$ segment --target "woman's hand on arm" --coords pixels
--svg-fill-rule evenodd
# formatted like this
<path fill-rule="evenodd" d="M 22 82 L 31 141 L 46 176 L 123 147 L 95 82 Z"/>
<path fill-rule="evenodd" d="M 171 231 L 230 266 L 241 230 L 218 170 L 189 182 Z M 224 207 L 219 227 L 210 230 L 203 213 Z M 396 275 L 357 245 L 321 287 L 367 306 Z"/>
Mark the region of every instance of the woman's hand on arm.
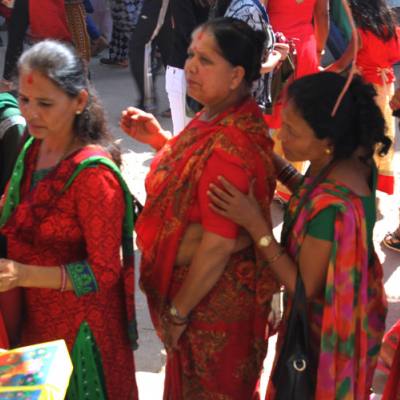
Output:
<path fill-rule="evenodd" d="M 251 189 L 249 195 L 245 195 L 238 190 L 223 178 L 221 180 L 224 189 L 217 188 L 216 186 L 210 186 L 210 194 L 211 206 L 215 212 L 220 214 L 243 226 L 249 233 L 256 244 L 263 236 L 270 236 L 273 238 L 271 243 L 267 247 L 257 246 L 264 259 L 282 284 L 286 287 L 290 294 L 294 294 L 298 267 L 288 254 L 284 252 L 278 242 L 274 239 L 271 224 L 262 214 L 260 209 L 255 199 Z M 332 247 L 332 242 L 318 239 L 310 236 L 306 236 L 300 251 L 299 265 L 304 283 L 307 297 L 311 298 L 319 295 L 325 284 L 325 279 Z"/>
<path fill-rule="evenodd" d="M 159 123 L 153 115 L 137 108 L 129 107 L 122 111 L 120 121 L 120 128 L 127 134 L 134 139 L 151 146 L 156 150 L 158 150 L 162 148 L 168 140 L 168 135 L 167 131 L 163 130 Z"/>
<path fill-rule="evenodd" d="M 212 289 L 223 273 L 227 263 L 234 249 L 235 243 L 235 239 L 228 239 L 211 232 L 204 231 L 199 247 L 197 249 L 187 275 L 179 291 L 171 301 L 178 311 L 180 316 L 184 317 L 188 317 L 194 308 Z M 166 343 L 167 347 L 177 348 L 179 339 L 186 327 L 186 325 L 179 327 L 167 322 L 165 329 L 166 329 L 165 336 L 170 342 Z"/>
<path fill-rule="evenodd" d="M 250 185 L 249 195 L 244 194 L 229 182 L 222 176 L 218 178 L 223 188 L 220 188 L 213 184 L 210 185 L 208 194 L 211 201 L 210 208 L 215 212 L 229 219 L 251 232 L 252 226 L 263 217 L 261 210 L 254 195 L 254 180 Z"/>

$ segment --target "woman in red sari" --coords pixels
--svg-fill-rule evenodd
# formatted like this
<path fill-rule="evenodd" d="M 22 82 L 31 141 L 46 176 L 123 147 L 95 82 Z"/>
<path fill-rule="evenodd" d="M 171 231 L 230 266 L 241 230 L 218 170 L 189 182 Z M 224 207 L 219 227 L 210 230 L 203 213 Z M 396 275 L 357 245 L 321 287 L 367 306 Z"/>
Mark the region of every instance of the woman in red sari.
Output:
<path fill-rule="evenodd" d="M 153 323 L 168 352 L 164 396 L 166 400 L 223 398 L 232 400 L 259 399 L 258 384 L 267 347 L 269 302 L 277 287 L 268 270 L 257 261 L 253 245 L 236 252 L 235 241 L 239 233 L 239 226 L 209 210 L 207 197 L 208 185 L 212 182 L 217 183 L 217 175 L 229 176 L 241 191 L 246 192 L 251 181 L 255 180 L 256 195 L 259 202 L 266 211 L 271 200 L 275 184 L 271 154 L 272 144 L 260 110 L 250 95 L 251 83 L 259 77 L 264 34 L 253 30 L 244 22 L 230 18 L 221 18 L 204 24 L 194 32 L 185 69 L 189 95 L 204 105 L 203 109 L 178 136 L 171 140 L 166 139 L 164 132 L 152 115 L 131 107 L 123 112 L 121 128 L 133 137 L 152 146 L 158 151 L 146 181 L 147 199 L 145 207 L 136 225 L 139 246 L 142 252 L 141 285 L 147 296 Z M 199 237 L 200 243 L 191 259 L 187 257 Z"/>
<path fill-rule="evenodd" d="M 0 290 L 3 296 L 18 298 L 18 291 L 23 291 L 25 302 L 25 313 L 22 321 L 21 346 L 63 338 L 72 352 L 74 367 L 68 394 L 68 399 L 99 398 L 132 400 L 137 398 L 132 348 L 135 344 L 135 329 L 133 295 L 133 271 L 132 214 L 131 198 L 114 160 L 118 163 L 119 153 L 112 150 L 113 158 L 107 149 L 112 147 L 105 123 L 103 111 L 89 85 L 83 64 L 71 48 L 55 41 L 42 41 L 24 53 L 19 61 L 19 94 L 20 108 L 32 137 L 25 145 L 16 163 L 5 197 L 0 220 L 1 232 L 7 239 L 7 259 L 0 259 Z M 7 326 L 18 327 L 18 321 L 6 321 Z M 120 258 L 121 244 L 123 248 L 124 263 Z"/>

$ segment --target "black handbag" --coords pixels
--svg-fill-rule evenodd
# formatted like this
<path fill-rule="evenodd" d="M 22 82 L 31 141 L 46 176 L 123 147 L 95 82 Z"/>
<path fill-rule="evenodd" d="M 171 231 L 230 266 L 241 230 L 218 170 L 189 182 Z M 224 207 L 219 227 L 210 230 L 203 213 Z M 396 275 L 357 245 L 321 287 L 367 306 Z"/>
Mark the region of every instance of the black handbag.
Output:
<path fill-rule="evenodd" d="M 304 285 L 300 274 L 298 271 L 295 293 L 282 347 L 272 376 L 272 380 L 276 391 L 275 400 L 308 400 L 314 398 L 315 382 L 315 370 L 312 365 L 307 312 L 307 305 Z"/>

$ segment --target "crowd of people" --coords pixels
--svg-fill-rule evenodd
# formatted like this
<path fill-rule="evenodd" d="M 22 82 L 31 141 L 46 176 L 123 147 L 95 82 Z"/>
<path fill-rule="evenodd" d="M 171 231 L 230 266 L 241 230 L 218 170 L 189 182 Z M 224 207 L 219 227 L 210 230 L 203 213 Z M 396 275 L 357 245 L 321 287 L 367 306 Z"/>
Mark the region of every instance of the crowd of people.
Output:
<path fill-rule="evenodd" d="M 67 399 L 138 399 L 133 351 L 138 347 L 134 297 L 133 231 L 141 253 L 139 286 L 146 296 L 152 323 L 167 352 L 164 389 L 164 400 L 227 399 L 231 400 L 368 399 L 373 390 L 381 392 L 384 400 L 397 400 L 400 393 L 400 321 L 392 327 L 385 326 L 387 308 L 382 266 L 374 247 L 373 235 L 377 212 L 377 189 L 394 194 L 393 144 L 397 140 L 392 112 L 400 109 L 400 89 L 395 93 L 393 64 L 400 61 L 400 35 L 395 15 L 384 0 L 125 0 L 97 1 L 79 0 L 51 1 L 46 8 L 32 0 L 1 1 L 9 29 L 0 101 L 0 347 L 7 348 L 64 338 L 72 356 L 74 367 Z M 120 130 L 156 151 L 145 182 L 147 198 L 139 216 L 132 196 L 120 170 L 122 156 L 109 131 L 103 107 L 90 81 L 90 56 L 108 49 L 109 55 L 100 59 L 100 64 L 130 68 L 139 93 L 139 102 L 121 111 Z M 151 112 L 155 108 L 151 60 L 158 51 L 161 55 L 174 132 L 166 132 Z M 340 9 L 351 29 L 346 48 L 330 65 L 321 66 L 329 35 L 329 3 Z M 278 333 L 275 359 L 266 393 L 260 393 L 260 380 L 270 337 Z M 272 230 L 271 205 L 276 197 L 285 202 L 282 235 L 277 239 Z M 400 227 L 382 240 L 389 249 L 400 252 Z M 23 52 L 27 34 L 31 42 Z M 283 315 L 275 306 L 283 303 Z"/>

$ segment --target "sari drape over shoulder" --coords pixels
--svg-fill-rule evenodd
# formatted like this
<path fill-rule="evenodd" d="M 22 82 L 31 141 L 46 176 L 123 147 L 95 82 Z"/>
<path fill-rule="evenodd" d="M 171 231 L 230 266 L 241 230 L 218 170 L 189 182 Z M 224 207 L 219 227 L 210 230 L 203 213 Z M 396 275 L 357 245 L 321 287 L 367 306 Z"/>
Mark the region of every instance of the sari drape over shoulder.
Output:
<path fill-rule="evenodd" d="M 137 242 L 142 252 L 140 284 L 146 294 L 153 323 L 161 338 L 161 314 L 183 282 L 189 266 L 175 266 L 175 260 L 178 247 L 189 221 L 190 209 L 196 200 L 198 184 L 208 160 L 217 151 L 233 163 L 241 167 L 250 181 L 256 177 L 255 193 L 265 215 L 269 215 L 269 206 L 275 186 L 274 171 L 271 158 L 272 142 L 257 104 L 251 99 L 236 107 L 228 110 L 208 123 L 195 118 L 180 135 L 168 142 L 155 158 L 146 181 L 147 201 L 136 225 L 138 237 Z M 278 287 L 269 270 L 256 261 L 254 249 L 251 247 L 232 255 L 221 277 L 215 286 L 192 311 L 190 324 L 181 338 L 179 351 L 168 357 L 164 399 L 201 399 L 205 398 L 244 399 L 258 398 L 256 387 L 266 350 L 266 328 L 269 309 L 269 300 Z"/>
<path fill-rule="evenodd" d="M 324 294 L 317 300 L 310 300 L 309 316 L 314 363 L 316 371 L 316 399 L 354 399 L 363 400 L 368 398 L 381 341 L 385 329 L 386 301 L 382 280 L 383 274 L 381 265 L 373 249 L 368 250 L 366 224 L 362 200 L 348 189 L 327 179 L 311 192 L 309 200 L 300 212 L 297 220 L 288 237 L 287 250 L 294 261 L 298 260 L 301 247 L 307 233 L 307 225 L 321 210 L 332 206 L 336 208 L 336 219 L 334 229 L 334 240 L 327 273 Z M 293 215 L 310 182 L 309 178 L 301 187 L 297 196 L 292 196 L 286 217 Z M 266 398 L 273 399 L 273 386 L 271 382 Z M 278 352 L 284 333 L 284 324 L 278 342 Z M 289 309 L 284 315 L 289 315 Z"/>

